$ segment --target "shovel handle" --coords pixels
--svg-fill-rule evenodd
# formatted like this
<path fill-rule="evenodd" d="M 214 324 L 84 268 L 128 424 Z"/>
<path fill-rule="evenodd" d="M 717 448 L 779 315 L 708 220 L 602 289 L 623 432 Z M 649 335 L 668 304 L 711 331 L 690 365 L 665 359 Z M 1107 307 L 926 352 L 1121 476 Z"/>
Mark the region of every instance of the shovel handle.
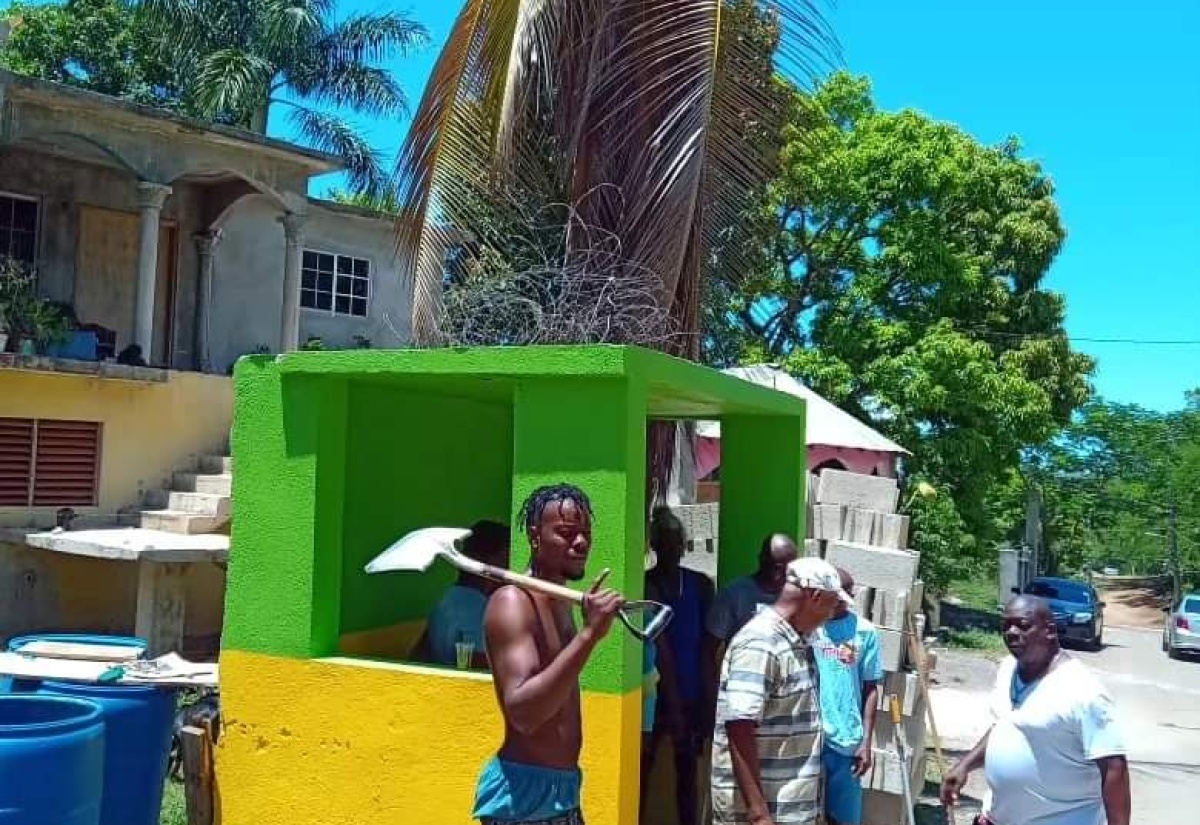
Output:
<path fill-rule="evenodd" d="M 521 587 L 525 589 L 537 591 L 558 599 L 581 604 L 583 600 L 583 593 L 570 588 L 530 576 L 501 568 L 487 566 L 485 576 Z"/>

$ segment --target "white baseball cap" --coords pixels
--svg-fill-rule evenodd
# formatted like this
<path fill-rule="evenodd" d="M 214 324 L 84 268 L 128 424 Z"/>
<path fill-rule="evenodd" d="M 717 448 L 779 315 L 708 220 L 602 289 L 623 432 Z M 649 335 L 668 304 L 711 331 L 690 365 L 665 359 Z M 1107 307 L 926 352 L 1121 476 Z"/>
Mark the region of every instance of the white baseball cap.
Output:
<path fill-rule="evenodd" d="M 837 593 L 844 604 L 854 606 L 854 600 L 842 589 L 840 577 L 835 567 L 822 559 L 814 557 L 801 557 L 789 563 L 786 570 L 787 583 L 800 588 L 807 588 Z"/>

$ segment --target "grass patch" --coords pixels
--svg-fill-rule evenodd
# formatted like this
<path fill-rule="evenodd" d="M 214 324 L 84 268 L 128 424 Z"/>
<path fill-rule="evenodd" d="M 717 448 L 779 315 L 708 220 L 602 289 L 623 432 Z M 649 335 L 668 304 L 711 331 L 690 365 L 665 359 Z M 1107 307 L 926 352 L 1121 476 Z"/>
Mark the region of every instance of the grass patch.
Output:
<path fill-rule="evenodd" d="M 187 825 L 187 817 L 183 783 L 168 778 L 165 785 L 160 817 L 160 825 Z"/>
<path fill-rule="evenodd" d="M 979 579 L 958 580 L 951 582 L 947 589 L 949 595 L 961 600 L 963 606 L 976 610 L 992 613 L 998 612 L 998 580 L 992 576 Z"/>
<path fill-rule="evenodd" d="M 999 633 L 975 628 L 960 630 L 951 629 L 946 631 L 946 643 L 948 647 L 983 652 L 991 658 L 1001 658 L 1007 651 L 1002 638 Z"/>

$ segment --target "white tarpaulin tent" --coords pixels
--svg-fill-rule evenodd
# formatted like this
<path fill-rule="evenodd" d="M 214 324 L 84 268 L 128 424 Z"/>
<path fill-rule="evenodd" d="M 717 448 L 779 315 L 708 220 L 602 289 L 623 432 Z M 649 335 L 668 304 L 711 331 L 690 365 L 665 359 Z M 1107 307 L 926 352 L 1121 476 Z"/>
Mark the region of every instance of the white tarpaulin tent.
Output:
<path fill-rule="evenodd" d="M 765 365 L 723 369 L 728 374 L 802 398 L 807 403 L 806 420 L 806 442 L 810 447 L 815 445 L 906 455 L 910 452 L 828 401 L 784 371 Z M 720 423 L 713 421 L 696 422 L 696 436 L 715 439 L 720 439 Z"/>

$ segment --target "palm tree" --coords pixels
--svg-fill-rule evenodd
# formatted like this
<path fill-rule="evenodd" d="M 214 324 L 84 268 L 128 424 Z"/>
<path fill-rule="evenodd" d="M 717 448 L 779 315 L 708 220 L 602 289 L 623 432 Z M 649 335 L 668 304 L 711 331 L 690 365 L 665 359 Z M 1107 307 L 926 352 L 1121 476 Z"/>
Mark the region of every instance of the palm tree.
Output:
<path fill-rule="evenodd" d="M 341 157 L 346 163 L 352 190 L 374 194 L 387 190 L 388 175 L 380 159 L 361 134 L 331 109 L 378 116 L 406 114 L 409 102 L 397 81 L 377 64 L 393 54 L 405 55 L 429 42 L 425 28 L 397 11 L 355 15 L 334 22 L 334 0 L 134 0 L 154 30 L 161 33 L 166 51 L 178 71 L 186 105 L 200 117 L 264 133 L 272 106 L 287 107 L 292 122 L 309 145 Z"/>
<path fill-rule="evenodd" d="M 771 125 L 781 109 L 770 49 L 762 61 L 762 37 L 746 36 L 745 26 L 768 26 L 773 30 L 774 66 L 783 77 L 803 85 L 838 49 L 819 11 L 820 0 L 467 0 L 440 56 L 402 148 L 395 175 L 400 209 L 398 247 L 414 285 L 413 331 L 418 343 L 438 343 L 443 280 L 443 256 L 451 235 L 469 226 L 478 201 L 500 190 L 534 191 L 547 177 L 562 182 L 563 190 L 546 195 L 569 206 L 582 222 L 618 239 L 623 254 L 637 270 L 656 272 L 662 282 L 661 300 L 686 334 L 668 348 L 694 358 L 699 348 L 700 291 L 718 256 L 739 254 L 726 240 L 747 205 L 746 197 L 768 181 L 778 134 Z M 769 135 L 765 141 L 750 138 L 756 129 Z"/>

